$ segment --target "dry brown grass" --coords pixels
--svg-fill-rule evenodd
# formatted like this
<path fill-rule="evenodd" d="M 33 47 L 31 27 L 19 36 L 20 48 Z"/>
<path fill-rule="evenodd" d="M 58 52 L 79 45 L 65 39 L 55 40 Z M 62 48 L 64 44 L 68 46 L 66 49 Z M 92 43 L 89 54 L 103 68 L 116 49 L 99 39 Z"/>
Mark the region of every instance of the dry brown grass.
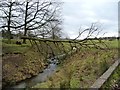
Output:
<path fill-rule="evenodd" d="M 49 87 L 50 83 L 54 83 L 54 87 L 60 88 L 61 87 L 79 88 L 87 88 L 91 86 L 98 77 L 108 69 L 110 65 L 112 65 L 117 57 L 118 54 L 117 49 L 106 50 L 90 49 L 84 49 L 84 50 L 77 53 L 69 57 L 65 60 L 64 61 L 62 66 L 58 67 L 58 69 L 55 74 L 51 77 L 52 79 L 52 81 L 48 80 L 48 81 L 41 84 L 39 84 L 33 87 L 35 88 L 39 88 L 44 85 Z"/>
<path fill-rule="evenodd" d="M 42 59 L 40 59 L 39 53 L 31 51 L 26 52 L 28 53 L 22 54 L 9 54 L 4 56 L 3 59 L 3 71 L 2 69 L 3 75 L 3 86 L 7 84 L 7 85 L 11 84 L 15 84 L 15 83 L 25 79 L 28 78 L 32 77 L 32 76 L 36 75 L 40 72 L 45 68 L 44 64 L 45 64 Z"/>

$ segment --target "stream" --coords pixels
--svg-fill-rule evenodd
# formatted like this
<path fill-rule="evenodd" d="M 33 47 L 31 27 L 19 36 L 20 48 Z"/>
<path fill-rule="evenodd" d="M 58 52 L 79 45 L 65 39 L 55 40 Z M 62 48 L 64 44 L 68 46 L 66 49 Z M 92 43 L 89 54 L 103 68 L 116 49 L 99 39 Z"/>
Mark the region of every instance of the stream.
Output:
<path fill-rule="evenodd" d="M 5 90 L 10 90 L 10 88 L 16 90 L 19 88 L 22 89 L 29 88 L 37 84 L 37 83 L 41 83 L 47 81 L 49 77 L 51 77 L 54 73 L 55 72 L 56 72 L 57 65 L 61 62 L 58 61 L 61 60 L 65 58 L 67 56 L 65 55 L 70 55 L 74 53 L 75 52 L 77 51 L 75 50 L 68 52 L 68 54 L 62 54 L 46 60 L 50 63 L 49 64 L 46 69 L 43 70 L 43 72 L 38 74 L 37 76 L 33 77 L 30 78 L 20 82 L 20 83 L 17 84 L 13 86 L 7 87 L 6 86 Z"/>
<path fill-rule="evenodd" d="M 46 69 L 44 69 L 42 73 L 40 73 L 36 76 L 29 79 L 27 79 L 13 86 L 5 88 L 5 90 L 9 90 L 11 88 L 15 90 L 19 88 L 24 88 L 22 89 L 27 88 L 29 88 L 37 84 L 37 83 L 41 83 L 47 81 L 48 78 L 52 76 L 55 71 L 56 71 L 57 66 L 58 62 L 59 64 L 58 59 L 54 58 L 50 58 L 52 59 L 48 59 L 48 60 L 50 64 L 48 65 Z"/>

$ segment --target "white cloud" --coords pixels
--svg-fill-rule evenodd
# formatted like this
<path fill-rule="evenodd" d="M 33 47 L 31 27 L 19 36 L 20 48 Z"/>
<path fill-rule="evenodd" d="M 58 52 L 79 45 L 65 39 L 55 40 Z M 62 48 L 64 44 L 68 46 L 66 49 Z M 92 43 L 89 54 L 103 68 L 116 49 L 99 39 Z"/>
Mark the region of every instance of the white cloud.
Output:
<path fill-rule="evenodd" d="M 96 13 L 94 11 L 90 10 L 83 10 L 85 9 L 81 10 L 81 14 L 82 13 L 85 15 L 92 16 L 96 16 Z"/>
<path fill-rule="evenodd" d="M 90 23 L 96 22 L 100 22 L 102 24 L 102 28 L 106 33 L 106 30 L 109 34 L 106 35 L 113 35 L 109 33 L 113 32 L 116 36 L 118 32 L 117 31 L 118 26 L 117 25 L 118 19 L 117 21 L 118 9 L 117 11 L 118 7 L 118 3 L 116 3 L 120 0 L 62 0 L 65 1 L 63 9 L 63 17 L 65 21 L 64 22 L 64 30 L 70 34 L 67 34 L 71 36 L 69 37 L 75 37 L 77 35 L 79 27 L 82 26 L 88 27 L 92 24 Z M 70 31 L 72 33 L 69 33 Z"/>
<path fill-rule="evenodd" d="M 100 36 L 103 37 L 115 36 L 117 37 L 118 36 L 118 32 L 110 32 L 106 33 L 104 36 Z"/>
<path fill-rule="evenodd" d="M 100 22 L 103 23 L 112 23 L 112 21 L 107 19 L 101 19 Z"/>
<path fill-rule="evenodd" d="M 64 2 L 73 2 L 71 3 L 78 2 L 85 2 L 94 3 L 98 3 L 111 2 L 118 2 L 120 0 L 61 0 Z"/>

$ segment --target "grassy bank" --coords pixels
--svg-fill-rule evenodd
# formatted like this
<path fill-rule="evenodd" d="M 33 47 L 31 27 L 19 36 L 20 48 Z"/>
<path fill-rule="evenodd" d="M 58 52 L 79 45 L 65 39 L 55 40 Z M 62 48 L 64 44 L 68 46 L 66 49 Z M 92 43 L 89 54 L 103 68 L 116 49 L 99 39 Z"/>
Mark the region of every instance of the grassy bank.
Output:
<path fill-rule="evenodd" d="M 48 54 L 49 53 L 51 49 L 43 42 L 41 42 L 41 46 L 39 46 L 42 51 L 43 54 L 40 53 L 42 52 L 39 52 L 37 47 L 34 45 L 35 46 L 31 46 L 31 44 L 28 40 L 27 43 L 28 44 L 24 44 L 18 45 L 17 46 L 16 41 L 18 41 L 22 42 L 22 40 L 16 40 L 12 39 L 11 42 L 11 44 L 8 44 L 7 39 L 3 39 L 2 42 L 2 55 L 3 69 L 2 74 L 3 72 L 3 86 L 8 85 L 10 85 L 15 84 L 15 83 L 26 79 L 38 74 L 38 73 L 43 71 L 43 70 L 48 64 L 45 59 L 47 55 L 46 51 L 47 52 L 48 50 Z M 65 53 L 64 52 L 56 48 L 56 46 L 52 43 L 46 42 L 53 48 L 54 48 L 53 50 L 56 55 L 61 53 Z M 65 44 L 65 52 L 68 52 L 70 50 L 70 46 L 67 44 Z M 59 44 L 59 48 L 61 48 L 64 46 L 60 45 Z M 39 43 L 38 41 L 37 43 Z"/>
<path fill-rule="evenodd" d="M 36 50 L 32 48 L 29 42 L 27 44 L 17 45 L 16 44 L 16 40 L 12 40 L 11 44 L 9 44 L 8 45 L 7 40 L 4 39 L 2 42 L 2 55 L 3 53 L 2 62 L 3 68 L 2 72 L 3 78 L 2 77 L 3 81 L 3 86 L 8 85 L 10 85 L 15 84 L 15 83 L 20 81 L 38 74 L 40 72 L 45 68 L 45 64 L 46 64 L 44 61 L 42 56 L 40 56 L 40 55 Z"/>
<path fill-rule="evenodd" d="M 106 44 L 108 44 L 110 49 L 100 50 L 101 49 L 91 48 L 92 49 L 86 48 L 81 48 L 77 53 L 66 58 L 62 64 L 62 65 L 59 66 L 57 70 L 52 77 L 49 78 L 49 80 L 43 83 L 39 83 L 36 85 L 32 87 L 35 88 L 89 88 L 96 80 L 98 78 L 113 64 L 118 57 L 118 42 L 116 41 L 106 41 Z"/>
<path fill-rule="evenodd" d="M 118 45 L 116 40 L 112 41 L 106 41 L 106 44 L 109 45 L 110 49 L 105 48 L 104 50 L 93 48 L 86 48 L 81 47 L 80 50 L 77 51 L 77 53 L 70 55 L 64 60 L 60 61 L 63 62 L 59 65 L 57 70 L 55 74 L 46 82 L 35 85 L 34 88 L 51 87 L 68 87 L 73 88 L 84 87 L 88 87 L 93 84 L 94 81 L 103 73 L 108 69 L 110 65 L 112 65 L 117 57 L 118 53 Z M 47 44 L 43 43 L 45 42 L 39 42 L 41 43 L 40 50 L 41 50 L 43 54 L 42 56 L 40 51 L 39 53 L 38 50 L 35 45 L 31 47 L 31 45 L 29 41 L 27 41 L 27 44 L 17 45 L 16 44 L 16 40 L 12 40 L 12 43 L 10 44 L 7 43 L 7 40 L 3 40 L 2 42 L 3 56 L 3 85 L 7 84 L 15 84 L 15 83 L 38 74 L 40 72 L 44 69 L 47 64 L 47 63 L 45 60 L 45 56 L 47 56 L 47 55 L 46 51 L 51 52 L 50 49 L 51 51 L 50 47 L 52 47 L 55 54 L 57 55 L 63 53 L 68 52 L 72 49 L 71 48 L 69 43 L 63 43 L 56 46 L 55 44 L 47 42 Z M 47 45 L 48 43 L 50 46 L 49 48 Z M 63 47 L 64 45 L 64 49 L 63 51 Z"/>
<path fill-rule="evenodd" d="M 107 81 L 102 87 L 104 89 L 118 89 L 118 86 L 120 89 L 120 64 L 110 77 Z"/>

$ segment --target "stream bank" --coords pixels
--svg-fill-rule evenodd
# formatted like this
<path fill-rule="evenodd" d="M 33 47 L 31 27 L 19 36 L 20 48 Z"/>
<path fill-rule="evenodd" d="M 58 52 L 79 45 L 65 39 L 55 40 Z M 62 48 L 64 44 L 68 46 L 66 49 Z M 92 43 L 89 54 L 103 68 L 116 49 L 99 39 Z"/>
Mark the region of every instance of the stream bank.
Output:
<path fill-rule="evenodd" d="M 28 78 L 32 78 L 30 77 L 35 76 L 40 72 L 42 72 L 47 65 L 47 62 L 46 64 L 42 58 L 41 59 L 38 52 L 35 52 L 31 50 L 26 53 L 24 54 L 10 54 L 10 53 L 6 55 L 3 56 L 2 61 L 2 66 L 3 64 L 2 71 L 2 76 L 3 74 L 2 81 L 3 83 L 2 84 L 3 88 L 9 86 L 14 85 L 18 82 L 20 82 Z"/>
<path fill-rule="evenodd" d="M 22 89 L 27 88 L 29 88 L 37 84 L 37 83 L 41 83 L 46 81 L 51 75 L 52 77 L 52 75 L 56 70 L 57 66 L 59 63 L 57 59 L 56 58 L 52 59 L 54 58 L 50 59 L 48 59 L 49 65 L 40 73 L 36 76 L 33 77 L 20 82 L 21 83 L 17 83 L 16 85 L 6 87 L 5 89 L 4 87 L 5 90 L 14 89 L 14 90 L 20 88 L 24 88 Z"/>
<path fill-rule="evenodd" d="M 29 78 L 25 80 L 22 80 L 19 84 L 19 82 L 15 84 L 17 85 L 14 84 L 13 86 L 9 86 L 5 88 L 5 90 L 8 89 L 9 90 L 9 88 L 15 88 L 13 89 L 17 88 L 15 89 L 20 88 L 29 88 L 37 84 L 37 83 L 41 83 L 46 81 L 49 77 L 51 77 L 56 70 L 57 66 L 57 65 L 61 63 L 61 59 L 62 60 L 66 58 L 67 55 L 67 57 L 71 55 L 72 54 L 73 54 L 78 50 L 73 50 L 69 52 L 70 53 L 58 55 L 53 57 L 54 58 L 47 59 L 47 61 L 45 62 L 49 63 L 44 66 L 47 66 L 43 68 L 45 69 L 36 75 L 34 75 Z"/>

